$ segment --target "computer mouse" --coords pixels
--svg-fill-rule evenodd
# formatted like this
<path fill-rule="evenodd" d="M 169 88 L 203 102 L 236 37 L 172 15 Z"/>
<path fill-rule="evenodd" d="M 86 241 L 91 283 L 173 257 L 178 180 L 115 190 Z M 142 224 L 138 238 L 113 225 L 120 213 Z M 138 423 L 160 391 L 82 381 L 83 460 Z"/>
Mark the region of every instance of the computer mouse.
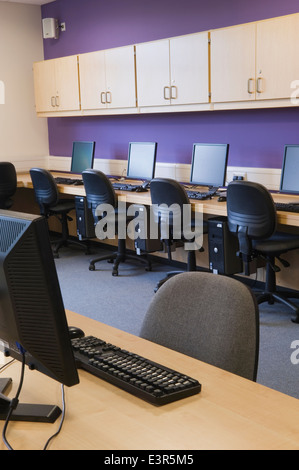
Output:
<path fill-rule="evenodd" d="M 76 181 L 72 184 L 77 185 L 83 185 L 83 181 Z"/>
<path fill-rule="evenodd" d="M 147 188 L 145 188 L 142 186 L 137 186 L 135 190 L 137 192 L 146 192 L 147 190 Z"/>
<path fill-rule="evenodd" d="M 219 196 L 218 198 L 218 202 L 225 202 L 227 200 L 226 196 Z"/>
<path fill-rule="evenodd" d="M 71 339 L 81 338 L 85 336 L 85 333 L 80 328 L 71 326 L 69 328 L 69 334 Z"/>

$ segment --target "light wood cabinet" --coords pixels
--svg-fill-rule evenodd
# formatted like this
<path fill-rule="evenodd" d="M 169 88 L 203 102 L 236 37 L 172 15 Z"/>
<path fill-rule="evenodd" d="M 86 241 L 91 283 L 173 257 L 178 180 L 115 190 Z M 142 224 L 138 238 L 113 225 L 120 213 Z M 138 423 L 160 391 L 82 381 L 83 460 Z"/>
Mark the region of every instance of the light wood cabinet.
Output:
<path fill-rule="evenodd" d="M 165 106 L 185 104 L 205 103 L 209 103 L 209 72 L 208 49 L 208 32 L 184 36 L 146 43 L 136 45 L 136 62 L 138 106 Z"/>
<path fill-rule="evenodd" d="M 299 14 L 295 14 L 263 21 L 211 31 L 211 101 L 215 103 L 220 102 L 289 99 L 292 92 L 291 84 L 294 80 L 299 79 L 299 65 L 298 61 L 299 39 Z"/>
<path fill-rule="evenodd" d="M 81 110 L 90 110 L 112 108 L 127 108 L 136 107 L 135 63 L 134 54 L 134 46 L 127 46 L 113 49 L 83 54 L 79 55 L 79 66 L 81 99 Z"/>
<path fill-rule="evenodd" d="M 73 111 L 80 109 L 79 94 L 78 67 L 77 56 L 66 57 L 38 62 L 33 65 L 35 89 L 35 94 L 36 112 L 42 112 Z"/>

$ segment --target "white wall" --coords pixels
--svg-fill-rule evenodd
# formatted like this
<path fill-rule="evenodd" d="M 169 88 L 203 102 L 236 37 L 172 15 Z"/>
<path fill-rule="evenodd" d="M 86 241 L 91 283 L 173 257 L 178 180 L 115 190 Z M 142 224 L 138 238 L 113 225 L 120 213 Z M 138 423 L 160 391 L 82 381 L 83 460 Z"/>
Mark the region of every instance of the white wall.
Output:
<path fill-rule="evenodd" d="M 0 100 L 0 161 L 13 161 L 18 170 L 27 170 L 34 165 L 42 165 L 49 154 L 47 120 L 43 118 L 37 118 L 35 112 L 33 78 L 32 65 L 34 61 L 43 60 L 43 46 L 41 20 L 41 6 L 16 3 L 0 2 L 0 82 L 4 83 L 5 97 L 4 105 Z"/>

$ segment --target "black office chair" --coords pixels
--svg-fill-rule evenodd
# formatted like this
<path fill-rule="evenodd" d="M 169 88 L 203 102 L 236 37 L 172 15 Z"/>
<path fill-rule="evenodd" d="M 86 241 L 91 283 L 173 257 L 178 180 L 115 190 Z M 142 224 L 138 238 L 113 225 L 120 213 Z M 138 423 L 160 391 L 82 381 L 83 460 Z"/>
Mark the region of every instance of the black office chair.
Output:
<path fill-rule="evenodd" d="M 73 219 L 68 215 L 70 211 L 75 210 L 75 203 L 73 199 L 60 199 L 57 185 L 54 178 L 51 173 L 47 170 L 39 168 L 32 168 L 30 172 L 36 199 L 39 205 L 41 214 L 47 218 L 54 215 L 60 221 L 62 228 L 62 237 L 57 241 L 52 241 L 51 243 L 56 245 L 53 251 L 54 256 L 58 258 L 60 248 L 64 246 L 74 245 L 88 252 L 86 245 L 76 240 L 71 239 L 69 235 L 68 222 Z"/>
<path fill-rule="evenodd" d="M 277 223 L 276 211 L 272 196 L 266 188 L 260 184 L 246 181 L 233 181 L 228 185 L 227 192 L 227 204 L 228 222 L 229 230 L 238 236 L 239 244 L 239 250 L 238 254 L 243 260 L 246 275 L 249 275 L 249 263 L 256 258 L 262 258 L 266 263 L 266 276 L 265 289 L 262 293 L 257 295 L 258 304 L 268 301 L 271 304 L 277 301 L 289 306 L 296 314 L 292 319 L 295 323 L 299 323 L 299 306 L 288 300 L 290 298 L 299 298 L 299 293 L 290 291 L 278 292 L 276 285 L 276 272 L 281 270 L 275 263 L 275 257 L 279 260 L 284 267 L 288 267 L 289 263 L 281 258 L 281 255 L 288 252 L 299 248 L 299 235 L 276 231 Z"/>
<path fill-rule="evenodd" d="M 155 220 L 159 227 L 160 237 L 167 250 L 169 262 L 172 260 L 172 250 L 178 246 L 182 246 L 184 243 L 192 241 L 192 238 L 186 238 L 184 234 L 183 225 L 183 209 L 184 205 L 190 206 L 190 202 L 184 187 L 175 180 L 166 178 L 155 178 L 150 182 L 150 187 L 152 206 Z M 187 259 L 187 271 L 196 271 L 196 250 L 188 250 Z M 155 289 L 156 291 L 171 277 L 183 271 L 172 271 L 167 273 L 166 277 L 160 280 Z M 194 232 L 196 220 L 193 213 L 191 220 L 191 228 Z M 207 233 L 208 229 L 207 222 L 203 221 L 202 234 Z M 171 206 L 178 211 L 168 210 Z M 201 246 L 197 251 L 204 251 Z M 178 220 L 180 224 L 178 228 Z"/>
<path fill-rule="evenodd" d="M 109 205 L 113 210 L 113 231 L 117 235 L 118 220 L 122 217 L 125 226 L 134 217 L 127 217 L 126 213 L 118 210 L 117 198 L 113 187 L 109 179 L 105 174 L 97 170 L 89 169 L 82 172 L 82 176 L 86 193 L 87 207 L 92 211 L 96 227 L 100 220 L 107 216 L 106 212 L 99 214 L 96 210 L 100 204 L 105 204 Z M 117 251 L 98 257 L 90 261 L 89 270 L 95 270 L 95 263 L 105 260 L 112 262 L 114 261 L 112 272 L 112 276 L 118 276 L 118 272 L 119 264 L 126 261 L 127 259 L 136 260 L 147 266 L 147 270 L 151 270 L 151 263 L 149 258 L 145 255 L 129 254 L 126 250 L 126 238 L 122 236 L 118 236 L 118 247 Z"/>
<path fill-rule="evenodd" d="M 17 179 L 16 172 L 15 168 L 13 164 L 9 162 L 0 162 L 0 209 L 10 209 L 13 203 L 12 197 L 15 193 L 17 188 Z"/>

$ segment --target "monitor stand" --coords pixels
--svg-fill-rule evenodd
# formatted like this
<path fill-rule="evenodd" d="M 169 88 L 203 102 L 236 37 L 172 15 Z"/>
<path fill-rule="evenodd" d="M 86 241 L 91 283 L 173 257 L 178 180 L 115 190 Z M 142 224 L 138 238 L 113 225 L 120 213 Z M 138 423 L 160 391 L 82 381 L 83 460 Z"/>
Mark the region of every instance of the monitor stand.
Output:
<path fill-rule="evenodd" d="M 20 403 L 13 412 L 10 419 L 12 421 L 24 421 L 37 422 L 54 423 L 61 413 L 60 408 L 55 405 L 31 404 L 24 404 Z M 0 378 L 0 420 L 5 420 L 8 413 L 11 400 L 7 398 L 4 394 L 10 388 L 12 381 L 10 378 Z"/>

